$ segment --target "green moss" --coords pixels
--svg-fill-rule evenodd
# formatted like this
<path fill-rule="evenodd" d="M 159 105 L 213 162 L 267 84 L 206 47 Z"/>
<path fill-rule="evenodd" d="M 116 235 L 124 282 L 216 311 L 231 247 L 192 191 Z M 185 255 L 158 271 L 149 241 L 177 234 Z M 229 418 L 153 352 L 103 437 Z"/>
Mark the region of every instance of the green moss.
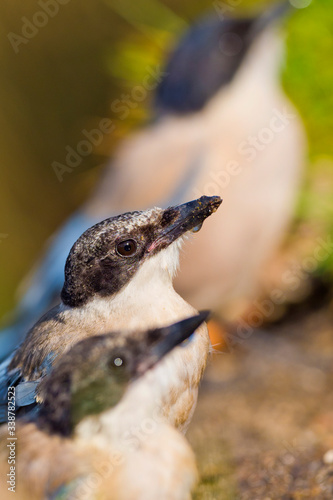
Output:
<path fill-rule="evenodd" d="M 310 150 L 310 155 L 312 159 L 319 155 L 326 155 L 333 156 L 333 142 L 331 137 L 333 128 L 333 65 L 331 64 L 333 51 L 333 15 L 332 2 L 328 0 L 320 0 L 312 3 L 308 8 L 298 10 L 290 19 L 287 26 L 287 62 L 283 78 L 284 85 L 288 93 L 299 109 L 303 118 L 308 133 Z"/>
<path fill-rule="evenodd" d="M 332 63 L 333 45 L 333 9 L 331 0 L 318 0 L 305 9 L 298 10 L 290 19 L 287 25 L 287 57 L 286 66 L 283 73 L 283 83 L 286 91 L 300 111 L 308 135 L 309 147 L 309 162 L 304 184 L 297 207 L 296 214 L 299 221 L 313 227 L 323 238 L 333 237 L 333 143 L 332 139 L 333 125 L 333 67 Z M 333 274 L 333 252 L 324 261 L 320 263 L 317 272 Z"/>

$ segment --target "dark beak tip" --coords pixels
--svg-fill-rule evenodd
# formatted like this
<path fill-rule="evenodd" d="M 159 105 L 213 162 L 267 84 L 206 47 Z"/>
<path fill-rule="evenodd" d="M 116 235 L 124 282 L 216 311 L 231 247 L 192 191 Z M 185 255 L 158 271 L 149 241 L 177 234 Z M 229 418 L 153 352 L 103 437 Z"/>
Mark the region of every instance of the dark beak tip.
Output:
<path fill-rule="evenodd" d="M 148 253 L 160 248 L 164 245 L 164 247 L 169 245 L 186 232 L 189 231 L 197 232 L 200 228 L 205 220 L 217 210 L 222 202 L 221 196 L 209 196 L 203 195 L 201 197 L 188 202 L 165 209 L 162 217 L 160 234 L 148 248 Z"/>
<path fill-rule="evenodd" d="M 203 311 L 199 311 L 198 318 L 198 319 L 200 322 L 200 324 L 208 319 L 211 314 L 211 311 L 209 310 L 201 310 Z"/>
<path fill-rule="evenodd" d="M 213 196 L 206 195 L 202 195 L 198 200 L 198 201 L 215 202 L 221 202 L 222 200 L 220 196 L 218 195 L 211 195 Z"/>
<path fill-rule="evenodd" d="M 188 337 L 193 333 L 199 328 L 201 324 L 205 322 L 211 313 L 209 310 L 204 310 L 199 312 L 196 316 L 193 316 L 182 321 L 178 323 L 178 327 L 181 333 L 182 331 L 184 336 Z"/>
<path fill-rule="evenodd" d="M 164 356 L 190 337 L 210 315 L 210 311 L 205 310 L 200 312 L 196 315 L 195 315 L 163 328 L 159 329 L 161 336 L 160 340 L 152 347 L 151 352 L 153 355 L 154 363 L 161 359 Z"/>
<path fill-rule="evenodd" d="M 210 197 L 210 205 L 217 210 L 222 203 L 223 200 L 222 199 L 220 196 L 214 196 Z"/>
<path fill-rule="evenodd" d="M 219 207 L 223 201 L 221 197 L 216 195 L 217 196 L 208 196 L 204 195 L 202 196 L 196 200 L 198 208 L 204 208 L 206 207 L 212 211 L 212 213 L 216 211 Z"/>

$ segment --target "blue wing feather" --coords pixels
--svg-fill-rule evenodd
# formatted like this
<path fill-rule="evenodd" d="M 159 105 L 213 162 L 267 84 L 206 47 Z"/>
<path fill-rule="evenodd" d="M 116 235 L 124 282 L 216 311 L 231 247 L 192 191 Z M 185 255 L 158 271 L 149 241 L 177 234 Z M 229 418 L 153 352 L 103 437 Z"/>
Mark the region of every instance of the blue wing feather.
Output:
<path fill-rule="evenodd" d="M 26 381 L 22 376 L 20 369 L 17 369 L 8 371 L 8 367 L 13 355 L 10 355 L 0 366 L 0 424 L 7 422 L 8 389 L 8 387 L 15 387 L 15 398 L 16 416 L 19 417 L 28 415 L 32 417 L 36 416 L 38 412 L 38 404 L 36 401 L 36 391 L 41 378 L 33 381 Z M 46 358 L 41 366 L 41 371 L 45 376 L 51 369 L 55 355 L 51 352 Z"/>

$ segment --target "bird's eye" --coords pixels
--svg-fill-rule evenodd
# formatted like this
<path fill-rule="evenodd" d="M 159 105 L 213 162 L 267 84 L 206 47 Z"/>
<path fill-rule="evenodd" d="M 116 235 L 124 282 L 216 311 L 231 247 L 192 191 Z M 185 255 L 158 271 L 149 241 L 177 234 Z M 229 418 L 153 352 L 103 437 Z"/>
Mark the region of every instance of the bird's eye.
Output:
<path fill-rule="evenodd" d="M 133 256 L 136 252 L 137 248 L 137 244 L 136 243 L 133 239 L 129 239 L 129 240 L 124 241 L 117 244 L 116 249 L 117 253 L 121 256 L 124 257 L 128 257 Z"/>
<path fill-rule="evenodd" d="M 118 358 L 115 358 L 113 362 L 116 367 L 119 367 L 123 365 L 124 361 L 121 357 L 116 357 Z"/>
<path fill-rule="evenodd" d="M 118 355 L 114 357 L 109 361 L 109 365 L 111 369 L 115 369 L 122 368 L 126 367 L 126 360 L 123 356 L 119 355 Z"/>

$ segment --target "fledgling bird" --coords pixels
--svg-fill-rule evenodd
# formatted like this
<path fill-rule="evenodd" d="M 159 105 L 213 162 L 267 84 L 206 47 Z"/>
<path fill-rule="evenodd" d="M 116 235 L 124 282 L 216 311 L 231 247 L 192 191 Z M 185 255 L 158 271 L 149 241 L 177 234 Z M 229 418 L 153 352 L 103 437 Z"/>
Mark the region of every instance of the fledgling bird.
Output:
<path fill-rule="evenodd" d="M 56 359 L 81 339 L 115 330 L 154 328 L 188 317 L 196 313 L 195 309 L 183 300 L 174 290 L 172 281 L 178 265 L 179 249 L 185 234 L 201 225 L 205 219 L 218 209 L 222 200 L 218 197 L 202 197 L 194 201 L 164 209 L 156 208 L 140 212 L 130 212 L 104 220 L 83 233 L 71 249 L 65 266 L 65 280 L 61 295 L 62 302 L 43 316 L 29 332 L 21 345 L 13 355 L 3 363 L 0 372 L 0 420 L 4 418 L 7 399 L 7 386 L 16 386 L 16 405 L 29 410 L 35 399 L 35 381 L 44 376 Z M 151 398 L 160 398 L 162 402 L 161 409 L 167 417 L 169 422 L 182 430 L 186 429 L 195 407 L 199 383 L 205 367 L 209 348 L 207 327 L 203 324 L 187 347 L 173 354 L 169 359 L 154 370 L 154 380 L 149 388 Z"/>
<path fill-rule="evenodd" d="M 30 326 L 48 309 L 61 290 L 63 265 L 71 245 L 86 228 L 110 214 L 157 205 L 164 207 L 204 194 L 218 194 L 226 199 L 223 214 L 208 223 L 195 242 L 187 246 L 188 259 L 183 261 L 176 283 L 176 289 L 197 308 L 210 307 L 231 319 L 242 303 L 254 297 L 266 263 L 281 241 L 291 216 L 305 154 L 305 141 L 302 123 L 296 111 L 282 91 L 278 75 L 282 57 L 282 42 L 273 22 L 286 11 L 289 2 L 284 1 L 255 18 L 227 18 L 222 6 L 218 15 L 206 16 L 189 29 L 169 58 L 165 76 L 157 89 L 154 108 L 155 121 L 144 129 L 125 140 L 115 154 L 90 199 L 55 235 L 42 261 L 33 273 L 26 292 L 14 312 L 15 322 L 0 334 L 0 353 L 7 354 L 14 348 Z M 202 255 L 207 255 L 210 265 L 202 265 Z"/>
<path fill-rule="evenodd" d="M 43 402 L 33 420 L 27 421 L 21 419 L 17 423 L 15 440 L 8 440 L 7 426 L 2 426 L 0 433 L 0 470 L 2 478 L 0 489 L 2 499 L 11 498 L 15 489 L 15 498 L 30 500 L 54 499 L 145 500 L 185 500 L 189 498 L 197 477 L 194 455 L 184 437 L 163 419 L 157 418 L 150 398 L 144 395 L 155 376 L 152 369 L 167 362 L 173 349 L 181 352 L 183 348 L 177 346 L 190 337 L 200 326 L 207 316 L 206 311 L 169 326 L 154 330 L 111 333 L 88 338 L 76 344 L 56 362 L 52 370 L 39 385 L 38 392 Z M 16 444 L 15 479 L 5 476 L 9 470 L 7 445 L 9 441 Z M 130 400 L 131 412 L 126 414 Z M 133 426 L 140 429 L 140 434 L 134 430 Z"/>

